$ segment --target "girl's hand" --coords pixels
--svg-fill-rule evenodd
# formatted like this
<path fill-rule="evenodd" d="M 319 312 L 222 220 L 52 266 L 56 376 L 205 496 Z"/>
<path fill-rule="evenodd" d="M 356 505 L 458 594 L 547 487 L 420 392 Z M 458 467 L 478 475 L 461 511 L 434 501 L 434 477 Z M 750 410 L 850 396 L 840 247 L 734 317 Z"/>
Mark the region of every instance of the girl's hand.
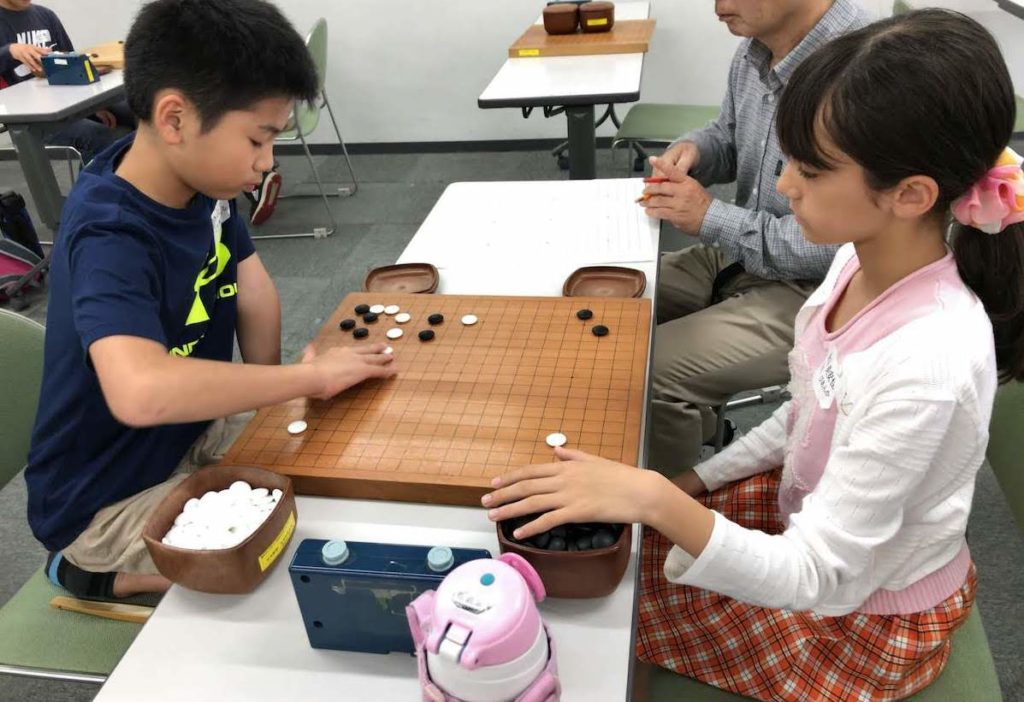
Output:
<path fill-rule="evenodd" d="M 516 539 L 525 539 L 563 524 L 589 522 L 632 523 L 641 521 L 659 491 L 659 482 L 668 483 L 659 474 L 597 457 L 575 450 L 556 448 L 554 453 L 560 462 L 524 467 L 494 479 L 491 484 L 497 489 L 482 498 L 482 504 L 490 509 L 487 516 L 493 521 L 503 521 L 515 517 L 537 513 L 544 514 L 513 532 Z"/>

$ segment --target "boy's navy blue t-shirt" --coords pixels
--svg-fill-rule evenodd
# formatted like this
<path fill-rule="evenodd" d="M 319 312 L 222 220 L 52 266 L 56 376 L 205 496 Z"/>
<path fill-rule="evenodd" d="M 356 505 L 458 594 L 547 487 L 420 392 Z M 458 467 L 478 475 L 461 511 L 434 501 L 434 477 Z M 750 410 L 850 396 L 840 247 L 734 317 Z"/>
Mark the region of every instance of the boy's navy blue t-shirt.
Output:
<path fill-rule="evenodd" d="M 218 202 L 197 193 L 185 210 L 169 208 L 153 201 L 113 172 L 133 140 L 130 134 L 96 157 L 83 172 L 63 208 L 63 220 L 53 249 L 41 393 L 26 472 L 29 522 L 35 536 L 51 551 L 60 550 L 76 539 L 100 509 L 165 481 L 209 422 L 131 428 L 117 421 L 109 410 L 87 354 L 91 343 L 114 334 L 155 340 L 176 356 L 232 361 L 237 312 L 237 265 L 255 251 L 248 232 L 233 203 Z"/>
<path fill-rule="evenodd" d="M 0 79 L 11 85 L 33 77 L 29 69 L 10 55 L 10 44 L 26 44 L 61 51 L 73 51 L 74 47 L 66 31 L 56 14 L 45 7 L 33 4 L 23 10 L 16 11 L 0 8 Z"/>

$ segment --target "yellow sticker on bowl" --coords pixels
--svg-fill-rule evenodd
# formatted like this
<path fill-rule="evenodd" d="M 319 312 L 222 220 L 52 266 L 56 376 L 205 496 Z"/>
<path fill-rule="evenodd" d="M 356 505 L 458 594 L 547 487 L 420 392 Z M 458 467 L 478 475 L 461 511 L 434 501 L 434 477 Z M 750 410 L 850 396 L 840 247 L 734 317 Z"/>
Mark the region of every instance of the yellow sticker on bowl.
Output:
<path fill-rule="evenodd" d="M 278 535 L 274 540 L 258 558 L 261 572 L 270 567 L 282 553 L 294 530 L 296 522 L 294 510 L 292 511 Z"/>
<path fill-rule="evenodd" d="M 536 57 L 540 56 L 540 49 L 521 49 L 517 52 L 519 57 Z"/>
<path fill-rule="evenodd" d="M 595 26 L 604 26 L 608 24 L 608 18 L 599 18 L 597 19 L 588 19 L 586 22 L 589 27 Z"/>

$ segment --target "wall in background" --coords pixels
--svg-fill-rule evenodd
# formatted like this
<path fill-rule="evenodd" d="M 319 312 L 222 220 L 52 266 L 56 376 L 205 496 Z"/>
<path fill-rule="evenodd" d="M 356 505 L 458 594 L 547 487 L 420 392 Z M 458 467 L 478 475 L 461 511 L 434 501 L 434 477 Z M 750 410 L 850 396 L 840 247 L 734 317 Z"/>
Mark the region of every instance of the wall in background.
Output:
<path fill-rule="evenodd" d="M 543 5 L 543 0 L 430 0 L 416 5 L 411 21 L 403 19 L 412 6 L 405 0 L 276 0 L 278 4 L 303 35 L 320 15 L 329 21 L 330 45 L 327 89 L 346 140 L 353 143 L 461 141 L 552 138 L 565 136 L 564 116 L 545 120 L 537 111 L 525 121 L 517 110 L 479 110 L 476 100 L 505 59 L 507 47 L 535 19 Z M 646 56 L 641 96 L 644 101 L 717 104 L 721 98 L 730 58 L 738 42 L 716 19 L 711 0 L 653 0 L 651 13 L 658 23 L 650 53 Z M 61 18 L 78 48 L 125 36 L 141 0 L 104 0 L 100 4 L 78 0 L 44 0 Z M 876 11 L 892 0 L 859 0 Z M 312 141 L 327 141 L 323 124 Z M 606 125 L 599 134 L 610 135 L 614 131 Z M 620 106 L 620 117 L 628 106 Z"/>

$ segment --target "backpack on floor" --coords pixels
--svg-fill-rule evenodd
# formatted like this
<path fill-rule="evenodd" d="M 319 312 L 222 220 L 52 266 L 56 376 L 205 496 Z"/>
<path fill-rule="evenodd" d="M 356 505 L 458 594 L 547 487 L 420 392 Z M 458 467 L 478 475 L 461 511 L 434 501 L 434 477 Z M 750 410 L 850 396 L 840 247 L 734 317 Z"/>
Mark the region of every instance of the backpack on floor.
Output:
<path fill-rule="evenodd" d="M 31 288 L 41 286 L 48 263 L 22 196 L 12 191 L 0 193 L 0 303 L 21 295 Z"/>

